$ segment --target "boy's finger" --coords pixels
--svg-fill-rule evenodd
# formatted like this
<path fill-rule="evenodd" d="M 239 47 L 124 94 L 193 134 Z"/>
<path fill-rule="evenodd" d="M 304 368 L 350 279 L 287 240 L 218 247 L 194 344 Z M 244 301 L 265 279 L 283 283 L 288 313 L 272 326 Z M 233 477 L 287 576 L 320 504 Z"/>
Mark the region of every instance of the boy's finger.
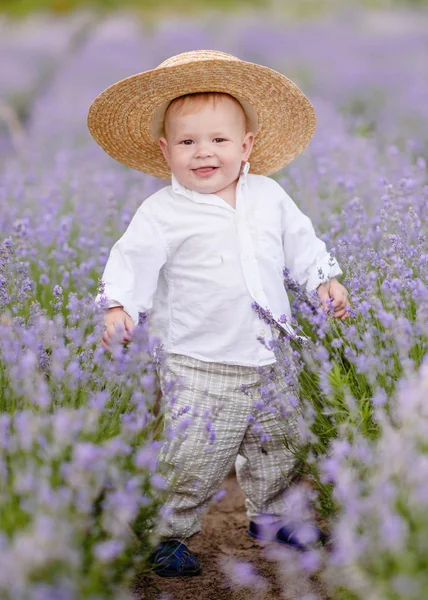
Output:
<path fill-rule="evenodd" d="M 122 324 L 113 323 L 108 326 L 107 327 L 104 333 L 104 338 L 107 343 L 111 345 L 112 341 L 120 339 L 121 337 L 125 335 L 125 330 Z"/>
<path fill-rule="evenodd" d="M 346 305 L 344 308 L 334 312 L 333 316 L 335 317 L 333 318 L 338 318 L 345 319 L 350 316 L 350 306 L 351 305 L 347 304 Z"/>
<path fill-rule="evenodd" d="M 135 327 L 132 320 L 128 318 L 125 321 L 125 328 L 124 341 L 128 342 L 132 340 L 132 333 Z"/>
<path fill-rule="evenodd" d="M 346 309 L 341 309 L 340 311 L 334 312 L 333 317 L 336 318 L 342 318 L 345 314 L 346 316 L 347 312 Z"/>
<path fill-rule="evenodd" d="M 321 285 L 318 289 L 317 291 L 323 306 L 326 308 L 328 300 L 330 299 L 329 296 L 329 294 L 327 290 L 324 285 Z"/>
<path fill-rule="evenodd" d="M 131 341 L 132 337 L 125 332 L 123 327 L 119 326 L 119 327 L 113 325 L 106 329 L 103 339 L 105 339 L 108 344 L 111 344 L 112 339 L 118 339 L 122 334 L 123 336 L 122 343 Z"/>
<path fill-rule="evenodd" d="M 107 350 L 111 350 L 111 339 L 109 338 L 105 339 L 104 336 L 101 341 L 101 344 L 103 348 Z M 131 341 L 131 338 L 124 336 L 124 337 L 121 342 L 121 343 L 125 343 Z"/>
<path fill-rule="evenodd" d="M 345 308 L 346 306 L 346 302 L 344 301 L 336 301 L 338 302 L 334 303 L 333 302 L 334 312 L 336 312 Z"/>
<path fill-rule="evenodd" d="M 131 332 L 134 330 L 135 326 L 133 320 L 129 318 L 126 318 L 125 321 L 125 329 L 130 332 Z"/>
<path fill-rule="evenodd" d="M 347 305 L 348 299 L 346 294 L 334 299 L 332 303 L 335 310 L 338 309 L 343 308 Z"/>
<path fill-rule="evenodd" d="M 116 322 L 109 325 L 108 325 L 105 332 L 111 339 L 121 337 L 119 336 L 124 335 L 125 331 L 125 328 L 122 322 Z"/>

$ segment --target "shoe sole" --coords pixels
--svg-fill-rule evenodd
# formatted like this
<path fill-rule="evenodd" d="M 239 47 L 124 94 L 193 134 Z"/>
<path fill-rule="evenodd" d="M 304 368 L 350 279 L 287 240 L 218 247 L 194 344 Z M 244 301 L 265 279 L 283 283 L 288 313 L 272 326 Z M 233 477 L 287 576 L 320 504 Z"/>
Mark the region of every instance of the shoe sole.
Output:
<path fill-rule="evenodd" d="M 168 578 L 184 578 L 196 576 L 200 575 L 202 573 L 202 569 L 197 570 L 199 571 L 189 572 L 179 573 L 175 571 L 163 572 L 158 572 L 154 570 L 152 571 L 158 576 Z"/>

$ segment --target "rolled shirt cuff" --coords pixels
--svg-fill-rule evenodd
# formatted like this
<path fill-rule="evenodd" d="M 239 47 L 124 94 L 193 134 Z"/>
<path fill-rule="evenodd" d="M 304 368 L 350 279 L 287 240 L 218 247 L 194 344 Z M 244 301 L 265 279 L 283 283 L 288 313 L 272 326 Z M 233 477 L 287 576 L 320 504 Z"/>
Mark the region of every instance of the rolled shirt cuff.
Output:
<path fill-rule="evenodd" d="M 325 283 L 329 280 L 342 274 L 343 272 L 334 258 L 332 261 L 331 257 L 327 257 L 327 259 L 321 263 L 318 264 L 316 270 L 309 277 L 306 286 L 308 292 L 315 290 L 320 284 Z"/>
<path fill-rule="evenodd" d="M 125 301 L 120 300 L 115 298 L 120 298 L 120 293 L 116 295 L 111 297 L 107 297 L 105 293 L 103 294 L 98 294 L 95 299 L 95 303 L 102 308 L 106 310 L 110 308 L 122 306 L 125 313 L 131 317 L 135 325 L 138 323 L 139 317 L 138 311 Z"/>

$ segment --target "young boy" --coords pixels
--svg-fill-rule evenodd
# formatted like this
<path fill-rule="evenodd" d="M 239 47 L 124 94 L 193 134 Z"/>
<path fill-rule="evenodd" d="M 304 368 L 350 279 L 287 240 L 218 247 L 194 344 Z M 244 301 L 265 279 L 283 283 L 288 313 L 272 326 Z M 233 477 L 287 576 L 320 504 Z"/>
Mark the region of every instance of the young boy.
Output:
<path fill-rule="evenodd" d="M 334 278 L 342 272 L 312 228 L 312 224 L 280 186 L 267 176 L 297 157 L 311 139 L 316 122 L 313 107 L 297 86 L 280 73 L 217 51 L 193 51 L 170 58 L 155 69 L 122 80 L 105 90 L 92 104 L 87 125 L 97 141 L 111 156 L 131 167 L 168 179 L 172 183 L 143 201 L 125 233 L 112 248 L 103 276 L 107 305 L 103 346 L 109 348 L 114 334 L 121 327 L 128 342 L 140 313 L 148 313 L 151 330 L 163 343 L 166 358 L 159 370 L 162 391 L 170 374 L 183 384 L 174 407 L 164 406 L 166 427 L 177 427 L 191 414 L 191 421 L 185 436 L 177 435 L 161 455 L 172 487 L 165 518 L 158 526 L 162 542 L 153 556 L 156 573 L 166 576 L 198 574 L 202 567 L 182 541 L 200 530 L 199 515 L 236 460 L 237 479 L 245 493 L 250 535 L 263 540 L 263 523 L 268 516 L 273 542 L 299 544 L 285 523 L 284 492 L 293 475 L 294 460 L 280 439 L 277 415 L 254 407 L 254 397 L 242 391 L 242 386 L 257 392 L 264 374 L 272 372 L 278 394 L 286 390 L 286 384 L 277 371 L 275 353 L 256 338 L 278 335 L 274 330 L 293 332 L 283 318 L 292 316 L 282 276 L 284 266 L 307 291 L 317 289 L 322 302 L 332 304 L 335 317 L 345 319 L 348 313 L 346 289 Z M 275 326 L 264 325 L 254 310 L 254 303 L 271 312 Z M 295 435 L 294 422 L 284 424 Z"/>

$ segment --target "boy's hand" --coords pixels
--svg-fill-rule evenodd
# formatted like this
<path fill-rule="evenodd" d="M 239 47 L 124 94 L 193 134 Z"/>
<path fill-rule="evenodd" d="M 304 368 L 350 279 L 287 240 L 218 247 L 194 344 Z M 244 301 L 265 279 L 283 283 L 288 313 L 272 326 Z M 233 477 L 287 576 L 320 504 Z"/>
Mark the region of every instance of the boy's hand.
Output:
<path fill-rule="evenodd" d="M 330 308 L 334 308 L 334 313 L 332 316 L 336 318 L 346 319 L 349 315 L 349 310 L 348 293 L 345 287 L 340 284 L 334 277 L 327 282 L 318 286 L 317 290 L 323 306 L 326 311 Z"/>
<path fill-rule="evenodd" d="M 105 331 L 102 339 L 101 344 L 106 350 L 111 350 L 111 345 L 113 338 L 123 335 L 122 344 L 130 341 L 132 336 L 130 335 L 135 327 L 133 320 L 123 309 L 123 307 L 114 307 L 106 310 L 104 319 L 105 327 Z"/>

